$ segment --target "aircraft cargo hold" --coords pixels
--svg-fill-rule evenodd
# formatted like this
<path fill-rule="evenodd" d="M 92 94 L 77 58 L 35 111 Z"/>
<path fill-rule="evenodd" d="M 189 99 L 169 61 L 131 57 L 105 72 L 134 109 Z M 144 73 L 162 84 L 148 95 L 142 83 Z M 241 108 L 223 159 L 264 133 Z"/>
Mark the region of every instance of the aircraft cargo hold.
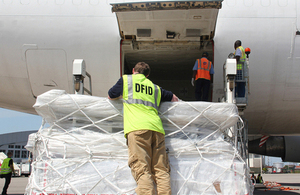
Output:
<path fill-rule="evenodd" d="M 68 94 L 61 90 L 51 90 L 39 96 L 34 107 L 39 115 L 43 117 L 43 124 L 38 132 L 30 135 L 26 148 L 33 153 L 32 172 L 29 179 L 25 194 L 32 194 L 36 195 L 43 194 L 86 194 L 134 194 L 136 185 L 127 162 L 128 158 L 126 141 L 123 132 L 122 100 L 112 101 L 106 98 L 83 95 Z M 159 108 L 159 112 L 166 134 L 166 144 L 170 161 L 172 194 L 252 194 L 252 187 L 249 176 L 249 169 L 232 142 L 226 137 L 230 137 L 228 129 L 232 128 L 240 119 L 235 104 L 202 102 L 180 102 L 163 102 Z"/>

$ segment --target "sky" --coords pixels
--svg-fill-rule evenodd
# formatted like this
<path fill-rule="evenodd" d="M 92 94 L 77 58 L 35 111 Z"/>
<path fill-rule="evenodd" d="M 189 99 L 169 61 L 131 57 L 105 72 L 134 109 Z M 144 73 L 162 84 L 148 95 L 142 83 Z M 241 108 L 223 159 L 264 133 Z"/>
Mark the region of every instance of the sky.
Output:
<path fill-rule="evenodd" d="M 37 115 L 29 114 L 24 113 L 6 109 L 0 108 L 0 134 L 10 133 L 23 131 L 27 131 L 38 130 L 40 127 L 42 122 L 42 118 L 41 117 Z"/>

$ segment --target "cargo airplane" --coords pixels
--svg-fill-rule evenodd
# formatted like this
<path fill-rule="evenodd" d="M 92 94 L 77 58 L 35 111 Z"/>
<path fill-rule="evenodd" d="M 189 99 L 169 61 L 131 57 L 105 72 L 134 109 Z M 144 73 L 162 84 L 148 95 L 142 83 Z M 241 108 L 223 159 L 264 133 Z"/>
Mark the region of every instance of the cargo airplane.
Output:
<path fill-rule="evenodd" d="M 194 100 L 194 89 L 190 82 L 195 61 L 205 51 L 209 53 L 209 59 L 213 62 L 215 71 L 211 96 L 213 102 L 219 102 L 224 97 L 223 76 L 223 65 L 229 53 L 234 52 L 234 42 L 238 39 L 242 41 L 242 46 L 251 48 L 250 61 L 250 79 L 249 100 L 247 108 L 244 112 L 244 117 L 248 122 L 248 135 L 253 141 L 249 142 L 249 151 L 282 157 L 284 161 L 300 161 L 300 145 L 300 31 L 300 2 L 296 0 L 225 0 L 189 1 L 95 0 L 1 0 L 0 5 L 0 92 L 0 106 L 7 109 L 36 114 L 32 106 L 35 102 L 37 96 L 51 89 L 62 89 L 74 94 L 74 81 L 72 73 L 74 59 L 84 59 L 87 70 L 91 75 L 93 96 L 107 96 L 108 90 L 122 74 L 128 73 L 137 62 L 144 61 L 151 65 L 152 73 L 149 78 L 159 85 L 174 92 L 181 100 Z M 262 134 L 271 136 L 262 148 L 256 147 Z"/>

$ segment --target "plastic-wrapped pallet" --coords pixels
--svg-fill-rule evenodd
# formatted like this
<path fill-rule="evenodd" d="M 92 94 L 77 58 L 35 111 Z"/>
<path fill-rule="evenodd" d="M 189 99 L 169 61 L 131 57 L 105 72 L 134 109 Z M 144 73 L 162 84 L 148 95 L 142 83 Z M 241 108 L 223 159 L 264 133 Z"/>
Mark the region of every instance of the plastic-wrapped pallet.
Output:
<path fill-rule="evenodd" d="M 89 195 L 111 194 L 134 194 L 136 185 L 127 163 L 128 156 L 126 142 L 123 133 L 122 100 L 111 101 L 106 98 L 69 94 L 61 90 L 52 90 L 39 96 L 34 107 L 39 115 L 43 117 L 44 123 L 38 132 L 30 135 L 26 148 L 33 153 L 32 171 L 25 193 L 34 195 L 45 194 L 58 195 L 81 194 Z M 171 178 L 172 194 L 230 194 L 243 195 L 252 193 L 247 166 L 241 158 L 233 145 L 223 139 L 225 130 L 235 125 L 239 118 L 236 106 L 232 104 L 200 102 L 181 102 L 165 102 L 161 104 L 159 111 L 166 134 L 166 146 L 169 150 L 169 155 L 171 170 Z"/>

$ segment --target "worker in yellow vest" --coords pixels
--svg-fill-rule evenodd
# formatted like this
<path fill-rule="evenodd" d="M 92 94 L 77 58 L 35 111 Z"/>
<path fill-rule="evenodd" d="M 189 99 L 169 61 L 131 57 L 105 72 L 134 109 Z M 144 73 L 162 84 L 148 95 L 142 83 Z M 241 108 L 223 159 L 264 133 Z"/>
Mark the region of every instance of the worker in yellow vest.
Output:
<path fill-rule="evenodd" d="M 210 87 L 212 79 L 213 73 L 214 75 L 214 70 L 212 62 L 211 62 L 207 59 L 208 55 L 208 52 L 203 52 L 202 57 L 201 59 L 197 59 L 194 65 L 193 70 L 193 74 L 191 83 L 194 87 L 194 81 L 196 85 L 195 88 L 195 97 L 197 101 L 208 101 Z"/>
<path fill-rule="evenodd" d="M 7 158 L 3 160 L 1 167 L 1 178 L 5 178 L 5 183 L 3 188 L 2 195 L 7 195 L 7 190 L 11 181 L 12 174 L 14 174 L 15 173 L 13 164 L 13 160 L 11 159 L 12 155 L 12 152 L 8 152 L 7 154 Z"/>
<path fill-rule="evenodd" d="M 235 89 L 236 97 L 245 97 L 245 86 L 246 82 L 244 80 L 243 71 L 244 65 L 246 58 L 246 56 L 244 48 L 241 46 L 242 44 L 240 40 L 236 40 L 238 41 L 235 41 L 234 46 L 235 50 L 234 55 L 236 59 L 237 63 L 237 72 L 235 80 L 236 80 L 235 85 L 236 83 Z"/>
<path fill-rule="evenodd" d="M 259 174 L 261 173 L 259 173 L 256 180 L 256 183 L 263 183 L 263 179 L 261 175 Z"/>
<path fill-rule="evenodd" d="M 131 169 L 131 172 L 137 184 L 137 188 L 135 190 L 138 195 L 150 195 L 154 194 L 163 195 L 161 194 L 171 195 L 170 174 L 170 169 L 165 144 L 164 131 L 160 117 L 158 115 L 158 108 L 161 101 L 178 101 L 177 96 L 171 92 L 165 90 L 154 84 L 147 78 L 150 73 L 150 66 L 144 62 L 138 62 L 132 70 L 133 75 L 123 75 L 117 82 L 108 92 L 108 98 L 112 100 L 123 98 L 124 118 L 124 133 L 127 140 L 129 160 L 128 158 L 128 164 Z"/>

